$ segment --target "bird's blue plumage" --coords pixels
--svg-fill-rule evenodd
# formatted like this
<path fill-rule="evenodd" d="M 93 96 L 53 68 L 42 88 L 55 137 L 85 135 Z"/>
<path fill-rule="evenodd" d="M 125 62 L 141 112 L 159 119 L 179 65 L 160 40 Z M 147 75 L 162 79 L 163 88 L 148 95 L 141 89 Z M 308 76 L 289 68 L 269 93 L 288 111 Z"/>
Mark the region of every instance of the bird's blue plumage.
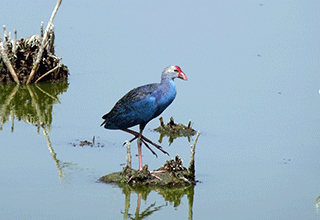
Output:
<path fill-rule="evenodd" d="M 110 129 L 123 129 L 131 127 L 139 124 L 144 125 L 148 123 L 152 119 L 156 117 L 162 113 L 171 103 L 174 99 L 176 94 L 176 89 L 174 84 L 171 79 L 172 83 L 161 84 L 150 84 L 138 87 L 130 91 L 123 97 L 118 101 L 109 113 L 103 116 L 103 120 L 105 118 L 104 127 Z"/>
<path fill-rule="evenodd" d="M 160 83 L 149 84 L 135 88 L 130 91 L 119 100 L 111 110 L 110 112 L 106 114 L 102 117 L 105 121 L 101 125 L 108 129 L 126 129 L 136 125 L 140 125 L 140 129 L 142 130 L 148 122 L 159 115 L 171 104 L 174 99 L 176 95 L 176 88 L 173 80 L 177 77 L 187 80 L 186 76 L 184 74 L 178 66 L 172 66 L 166 68 L 162 74 L 161 81 Z M 175 71 L 178 67 L 179 71 Z M 182 73 L 184 76 L 178 75 Z"/>

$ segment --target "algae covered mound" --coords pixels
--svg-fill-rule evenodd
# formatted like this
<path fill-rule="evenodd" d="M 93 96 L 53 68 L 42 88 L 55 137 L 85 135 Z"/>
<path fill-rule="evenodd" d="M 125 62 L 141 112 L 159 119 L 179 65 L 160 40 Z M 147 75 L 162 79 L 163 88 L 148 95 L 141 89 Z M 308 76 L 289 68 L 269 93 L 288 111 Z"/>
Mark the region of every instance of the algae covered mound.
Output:
<path fill-rule="evenodd" d="M 147 165 L 144 165 L 142 170 L 139 171 L 132 169 L 127 165 L 122 171 L 109 174 L 104 176 L 99 179 L 101 182 L 110 183 L 114 183 L 119 185 L 124 184 L 137 185 L 160 186 L 184 186 L 193 185 L 197 182 L 195 179 L 194 171 L 189 167 L 189 169 L 182 166 L 182 161 L 179 156 L 176 156 L 175 159 L 167 160 L 163 166 L 158 169 L 154 171 L 149 171 Z"/>
<path fill-rule="evenodd" d="M 127 148 L 127 164 L 125 168 L 121 171 L 108 174 L 100 178 L 99 181 L 106 183 L 116 184 L 119 186 L 129 185 L 136 186 L 156 186 L 165 187 L 178 186 L 176 187 L 194 185 L 198 182 L 195 178 L 195 147 L 201 131 L 198 131 L 194 141 L 194 143 L 191 147 L 191 152 L 189 168 L 187 168 L 182 165 L 182 161 L 178 155 L 173 159 L 166 161 L 163 166 L 158 169 L 150 172 L 145 164 L 141 170 L 135 170 L 131 168 L 131 163 L 130 142 L 128 141 L 126 142 Z"/>
<path fill-rule="evenodd" d="M 169 122 L 166 124 L 164 124 L 163 119 L 162 117 L 159 118 L 160 122 L 160 126 L 154 129 L 154 131 L 156 131 L 160 133 L 159 142 L 162 143 L 162 139 L 167 136 L 168 138 L 169 136 L 169 145 L 171 145 L 176 138 L 181 137 L 187 137 L 187 138 L 189 142 L 191 141 L 191 137 L 195 135 L 197 133 L 196 132 L 191 126 L 191 121 L 189 121 L 187 126 L 180 123 L 176 124 L 174 121 L 173 117 L 171 117 Z"/>

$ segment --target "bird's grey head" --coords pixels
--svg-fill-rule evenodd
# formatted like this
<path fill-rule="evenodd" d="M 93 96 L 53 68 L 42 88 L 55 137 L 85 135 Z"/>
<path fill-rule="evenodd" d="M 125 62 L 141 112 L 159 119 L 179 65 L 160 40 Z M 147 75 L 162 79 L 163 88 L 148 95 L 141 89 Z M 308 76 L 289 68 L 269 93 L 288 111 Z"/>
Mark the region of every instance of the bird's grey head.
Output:
<path fill-rule="evenodd" d="M 187 80 L 187 78 L 185 74 L 184 74 L 179 66 L 169 66 L 167 67 L 166 67 L 162 73 L 162 78 L 172 78 L 170 79 L 180 78 L 184 80 Z"/>

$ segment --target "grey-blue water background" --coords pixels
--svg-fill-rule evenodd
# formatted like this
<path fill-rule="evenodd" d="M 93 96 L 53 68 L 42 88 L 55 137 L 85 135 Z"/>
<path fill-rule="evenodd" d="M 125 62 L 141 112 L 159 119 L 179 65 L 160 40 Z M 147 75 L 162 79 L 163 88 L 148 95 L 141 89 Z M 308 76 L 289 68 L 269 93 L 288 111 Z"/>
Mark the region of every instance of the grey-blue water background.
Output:
<path fill-rule="evenodd" d="M 320 194 L 320 115 L 319 75 L 320 33 L 320 1 L 109 1 L 63 1 L 54 21 L 56 38 L 55 43 L 57 55 L 62 57 L 71 74 L 68 86 L 57 91 L 45 85 L 19 88 L 19 97 L 30 96 L 27 103 L 36 115 L 40 112 L 47 124 L 36 125 L 39 118 L 34 118 L 26 112 L 23 118 L 17 116 L 18 112 L 12 110 L 10 120 L 3 124 L 0 133 L 0 219 L 109 219 L 138 218 L 150 211 L 148 219 L 210 219 L 319 219 L 317 199 Z M 121 144 L 132 137 L 124 132 L 106 130 L 99 126 L 102 121 L 101 116 L 110 110 L 116 101 L 129 90 L 137 86 L 160 81 L 161 70 L 168 65 L 179 65 L 188 77 L 188 81 L 175 80 L 178 92 L 175 102 L 161 115 L 166 123 L 172 115 L 177 123 L 187 123 L 190 118 L 195 129 L 202 132 L 196 147 L 196 178 L 201 181 L 194 189 L 192 213 L 190 213 L 187 195 L 176 201 L 166 199 L 156 191 L 152 191 L 138 203 L 140 195 L 133 191 L 129 195 L 130 207 L 125 205 L 128 198 L 120 187 L 95 182 L 98 178 L 108 173 L 121 170 L 125 161 L 126 150 Z M 44 21 L 45 27 L 57 1 L 2 1 L 1 6 L 0 21 L 13 36 L 13 29 L 17 28 L 19 38 L 40 33 L 40 22 Z M 171 157 L 159 153 L 157 159 L 147 150 L 143 148 L 143 163 L 154 169 L 162 165 L 164 161 L 178 154 L 184 159 L 184 165 L 188 166 L 192 141 L 188 142 L 186 138 L 178 138 L 169 146 L 167 138 L 161 144 Z M 155 142 L 160 136 L 151 130 L 160 124 L 156 118 L 148 124 L 144 134 Z M 79 141 L 92 140 L 93 135 L 102 146 L 79 146 Z M 46 104 L 34 102 L 39 96 L 45 96 Z M 138 158 L 133 156 L 133 166 L 138 167 Z M 135 141 L 132 148 L 133 155 L 137 153 Z"/>

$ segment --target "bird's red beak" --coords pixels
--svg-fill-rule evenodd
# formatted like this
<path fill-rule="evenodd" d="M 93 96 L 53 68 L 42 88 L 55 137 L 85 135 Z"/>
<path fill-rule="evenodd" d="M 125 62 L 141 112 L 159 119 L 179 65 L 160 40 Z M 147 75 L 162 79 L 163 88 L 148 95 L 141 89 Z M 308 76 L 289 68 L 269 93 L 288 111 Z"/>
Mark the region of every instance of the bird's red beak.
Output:
<path fill-rule="evenodd" d="M 181 80 L 186 80 L 187 81 L 188 80 L 186 75 L 181 71 L 180 70 L 178 77 L 179 78 L 183 79 Z"/>

